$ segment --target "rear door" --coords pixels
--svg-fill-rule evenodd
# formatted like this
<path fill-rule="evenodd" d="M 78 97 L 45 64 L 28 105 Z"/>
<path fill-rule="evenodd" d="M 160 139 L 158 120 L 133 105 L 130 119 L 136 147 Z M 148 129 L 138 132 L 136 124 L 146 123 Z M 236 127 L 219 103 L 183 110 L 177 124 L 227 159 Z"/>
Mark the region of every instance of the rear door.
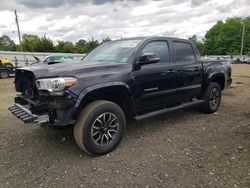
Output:
<path fill-rule="evenodd" d="M 185 40 L 173 40 L 171 44 L 173 46 L 174 54 L 174 59 L 173 64 L 175 65 L 174 67 L 174 71 L 179 75 L 178 77 L 183 80 L 183 84 L 182 88 L 183 94 L 182 99 L 186 99 L 196 97 L 198 96 L 201 90 L 202 76 L 202 64 L 199 57 L 197 49 L 189 42 Z"/>

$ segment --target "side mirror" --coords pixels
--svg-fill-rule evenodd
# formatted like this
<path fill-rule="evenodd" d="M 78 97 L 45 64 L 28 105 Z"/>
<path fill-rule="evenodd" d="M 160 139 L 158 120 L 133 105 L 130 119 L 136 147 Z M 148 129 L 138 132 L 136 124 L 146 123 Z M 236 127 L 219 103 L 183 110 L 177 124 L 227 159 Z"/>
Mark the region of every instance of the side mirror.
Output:
<path fill-rule="evenodd" d="M 138 62 L 139 65 L 143 65 L 148 64 L 158 63 L 160 60 L 160 58 L 158 54 L 154 53 L 147 53 L 143 54 L 143 55 L 139 57 Z"/>

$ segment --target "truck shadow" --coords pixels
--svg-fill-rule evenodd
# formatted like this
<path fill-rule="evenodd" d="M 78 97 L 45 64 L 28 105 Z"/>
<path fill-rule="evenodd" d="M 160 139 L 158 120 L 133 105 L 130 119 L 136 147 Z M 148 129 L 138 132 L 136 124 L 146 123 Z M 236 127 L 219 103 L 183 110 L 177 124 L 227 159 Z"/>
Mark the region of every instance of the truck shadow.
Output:
<path fill-rule="evenodd" d="M 132 120 L 128 121 L 127 126 L 127 130 L 123 139 L 122 144 L 126 147 L 126 142 L 133 142 L 133 140 L 138 139 L 138 132 L 142 136 L 151 132 L 161 131 L 163 129 L 167 129 L 167 128 L 178 124 L 192 117 L 193 118 L 199 117 L 201 114 L 196 107 L 192 107 L 184 110 L 180 110 L 173 112 L 166 113 L 164 114 L 149 118 L 140 121 Z M 85 158 L 90 158 L 86 153 L 79 149 L 75 142 L 73 135 L 73 127 L 67 127 L 65 128 L 43 128 L 35 129 L 33 133 L 35 138 L 39 139 L 40 143 L 44 149 L 44 153 L 52 152 L 56 155 L 60 155 L 60 157 L 64 156 L 68 158 L 73 157 L 79 158 L 79 156 Z M 119 151 L 119 145 L 118 148 Z M 41 148 L 38 149 L 41 150 Z"/>
<path fill-rule="evenodd" d="M 161 127 L 172 126 L 172 125 L 189 118 L 189 116 L 198 115 L 202 114 L 197 110 L 197 107 L 191 107 L 191 108 L 179 110 L 171 112 L 169 112 L 159 115 L 144 119 L 139 121 L 133 120 L 131 120 L 128 124 L 127 129 L 128 127 L 129 132 L 133 134 L 134 130 L 138 128 L 143 130 L 148 129 L 149 129 L 152 131 L 157 131 L 159 127 Z"/>

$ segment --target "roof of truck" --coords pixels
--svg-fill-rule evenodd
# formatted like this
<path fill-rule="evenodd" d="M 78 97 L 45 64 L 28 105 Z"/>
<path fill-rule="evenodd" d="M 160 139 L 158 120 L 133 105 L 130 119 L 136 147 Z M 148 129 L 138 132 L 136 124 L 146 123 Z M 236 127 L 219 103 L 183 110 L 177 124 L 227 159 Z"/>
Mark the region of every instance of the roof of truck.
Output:
<path fill-rule="evenodd" d="M 135 37 L 127 38 L 117 39 L 120 40 L 134 40 L 138 39 L 140 40 L 155 39 L 165 39 L 176 40 L 180 40 L 189 41 L 188 39 L 173 37 L 158 36 L 145 36 L 141 37 Z M 115 39 L 114 41 L 116 41 Z"/>

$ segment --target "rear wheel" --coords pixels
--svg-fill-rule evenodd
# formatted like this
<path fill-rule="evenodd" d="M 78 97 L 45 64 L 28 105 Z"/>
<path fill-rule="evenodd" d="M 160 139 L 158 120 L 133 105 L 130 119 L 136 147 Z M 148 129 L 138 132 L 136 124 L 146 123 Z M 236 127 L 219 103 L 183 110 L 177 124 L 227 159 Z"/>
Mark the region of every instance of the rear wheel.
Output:
<path fill-rule="evenodd" d="M 208 86 L 206 91 L 202 99 L 206 101 L 200 105 L 200 108 L 202 112 L 209 113 L 213 113 L 217 111 L 220 105 L 221 99 L 221 89 L 220 85 L 214 82 L 211 82 Z"/>
<path fill-rule="evenodd" d="M 75 140 L 79 147 L 88 153 L 94 155 L 99 155 L 104 154 L 111 151 L 118 145 L 122 138 L 125 130 L 126 124 L 125 116 L 123 111 L 117 104 L 107 101 L 102 100 L 98 100 L 93 102 L 89 104 L 84 108 L 80 114 L 74 127 L 74 134 Z"/>
<path fill-rule="evenodd" d="M 9 77 L 9 72 L 4 70 L 3 70 L 1 71 L 0 72 L 0 78 L 4 79 Z"/>

